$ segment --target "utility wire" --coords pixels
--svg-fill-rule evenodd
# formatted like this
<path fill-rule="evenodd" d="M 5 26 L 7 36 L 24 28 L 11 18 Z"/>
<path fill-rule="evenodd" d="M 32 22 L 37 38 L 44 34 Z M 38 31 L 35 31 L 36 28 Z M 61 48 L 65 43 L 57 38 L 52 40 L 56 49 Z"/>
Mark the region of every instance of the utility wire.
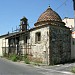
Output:
<path fill-rule="evenodd" d="M 69 0 L 65 0 L 61 5 L 56 8 L 56 10 L 57 10 L 64 5 L 66 5 L 66 2 Z"/>
<path fill-rule="evenodd" d="M 68 16 L 67 11 L 68 13 L 67 5 L 69 4 L 67 4 L 69 0 L 64 0 L 66 1 L 62 2 L 62 4 L 58 6 L 55 10 L 58 11 L 60 7 L 61 8 L 63 6 L 65 6 L 64 10 L 66 10 L 66 12 L 61 14 L 64 15 L 65 13 L 66 17 Z M 70 4 L 71 3 L 74 1 L 70 0 Z M 63 10 L 62 8 L 61 10 Z M 60 0 L 60 1 L 61 1 L 62 0 Z"/>

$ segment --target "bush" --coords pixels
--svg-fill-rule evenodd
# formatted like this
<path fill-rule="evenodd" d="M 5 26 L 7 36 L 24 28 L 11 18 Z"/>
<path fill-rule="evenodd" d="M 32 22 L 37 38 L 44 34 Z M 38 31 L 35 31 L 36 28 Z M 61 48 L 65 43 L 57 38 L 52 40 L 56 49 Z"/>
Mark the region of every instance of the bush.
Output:
<path fill-rule="evenodd" d="M 73 67 L 71 71 L 74 73 L 75 73 L 75 67 Z"/>
<path fill-rule="evenodd" d="M 25 56 L 21 56 L 14 54 L 9 54 L 9 55 L 8 59 L 13 61 L 16 62 L 18 60 L 22 61 L 23 60 L 26 64 L 30 64 L 29 57 L 28 59 L 28 54 L 23 55 Z"/>
<path fill-rule="evenodd" d="M 23 60 L 23 56 L 21 56 L 17 55 L 17 60 L 23 61 L 21 60 Z"/>
<path fill-rule="evenodd" d="M 25 54 L 24 56 L 25 60 L 28 56 L 28 54 Z"/>
<path fill-rule="evenodd" d="M 30 59 L 26 58 L 24 60 L 26 64 L 30 64 L 29 60 Z"/>
<path fill-rule="evenodd" d="M 17 58 L 17 55 L 15 54 L 13 54 L 9 56 L 9 59 L 15 62 L 15 61 L 19 60 Z"/>
<path fill-rule="evenodd" d="M 30 64 L 30 62 L 28 58 L 28 54 L 25 54 L 23 59 L 26 64 Z"/>

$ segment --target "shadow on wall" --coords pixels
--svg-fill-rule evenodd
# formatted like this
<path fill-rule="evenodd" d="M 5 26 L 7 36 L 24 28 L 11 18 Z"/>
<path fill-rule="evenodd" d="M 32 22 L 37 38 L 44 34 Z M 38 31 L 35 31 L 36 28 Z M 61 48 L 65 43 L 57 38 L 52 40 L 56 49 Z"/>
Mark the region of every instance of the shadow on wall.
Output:
<path fill-rule="evenodd" d="M 71 44 L 71 59 L 74 60 L 75 58 L 75 32 L 72 33 Z"/>

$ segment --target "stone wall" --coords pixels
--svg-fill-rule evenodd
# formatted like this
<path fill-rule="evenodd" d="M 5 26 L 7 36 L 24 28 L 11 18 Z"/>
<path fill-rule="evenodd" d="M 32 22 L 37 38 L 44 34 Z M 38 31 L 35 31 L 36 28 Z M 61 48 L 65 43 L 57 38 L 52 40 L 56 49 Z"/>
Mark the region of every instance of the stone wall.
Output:
<path fill-rule="evenodd" d="M 30 37 L 29 42 L 31 45 L 31 52 L 34 59 L 36 58 L 38 61 L 40 59 L 42 62 L 48 64 L 49 60 L 48 61 L 49 55 L 49 27 L 42 27 L 44 28 L 40 28 L 30 32 Z M 38 43 L 37 44 L 35 39 L 37 38 L 35 36 L 37 35 L 34 35 L 38 32 L 42 33 L 41 34 L 41 41 Z"/>
<path fill-rule="evenodd" d="M 69 29 L 65 27 L 60 28 L 62 27 L 51 26 L 50 29 L 50 55 L 51 53 L 50 58 L 51 58 L 50 61 L 51 64 L 63 63 L 69 61 L 71 56 L 71 34 Z"/>

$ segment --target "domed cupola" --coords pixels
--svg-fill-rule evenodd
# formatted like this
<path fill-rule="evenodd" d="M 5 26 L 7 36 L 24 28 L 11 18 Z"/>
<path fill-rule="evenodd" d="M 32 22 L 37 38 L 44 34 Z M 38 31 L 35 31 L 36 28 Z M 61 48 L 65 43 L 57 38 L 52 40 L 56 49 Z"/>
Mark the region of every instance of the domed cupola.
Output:
<path fill-rule="evenodd" d="M 33 25 L 38 26 L 46 24 L 49 24 L 53 22 L 56 22 L 54 23 L 59 22 L 61 23 L 62 21 L 61 17 L 54 11 L 49 7 L 51 6 L 49 6 L 46 11 L 41 14 L 37 21 L 37 22 Z"/>

